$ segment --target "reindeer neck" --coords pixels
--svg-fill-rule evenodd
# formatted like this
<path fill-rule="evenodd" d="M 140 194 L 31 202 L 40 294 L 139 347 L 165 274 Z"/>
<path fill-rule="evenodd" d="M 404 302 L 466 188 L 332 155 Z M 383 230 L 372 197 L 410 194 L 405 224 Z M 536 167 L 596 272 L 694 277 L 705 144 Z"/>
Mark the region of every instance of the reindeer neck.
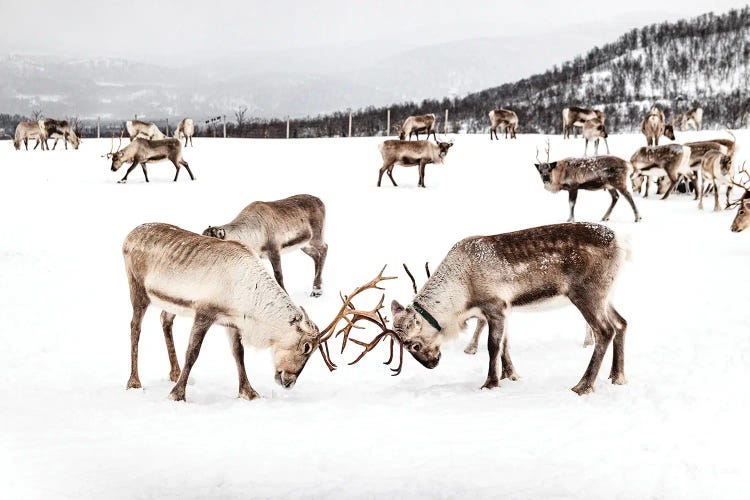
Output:
<path fill-rule="evenodd" d="M 457 317 L 465 311 L 468 295 L 467 289 L 462 278 L 461 268 L 446 258 L 431 277 L 417 294 L 412 301 L 417 311 L 425 320 L 442 333 L 449 334 L 454 330 Z M 437 323 L 438 327 L 433 323 Z"/>

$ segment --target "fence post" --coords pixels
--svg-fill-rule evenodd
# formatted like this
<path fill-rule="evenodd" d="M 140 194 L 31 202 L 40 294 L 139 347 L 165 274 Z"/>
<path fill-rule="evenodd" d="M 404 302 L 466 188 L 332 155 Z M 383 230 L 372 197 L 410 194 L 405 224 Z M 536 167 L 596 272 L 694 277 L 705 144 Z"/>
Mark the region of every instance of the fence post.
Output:
<path fill-rule="evenodd" d="M 97 119 L 97 138 L 100 138 L 100 116 L 98 116 Z"/>
<path fill-rule="evenodd" d="M 167 117 L 166 122 L 166 135 L 168 138 L 170 134 L 169 131 L 169 121 Z"/>
<path fill-rule="evenodd" d="M 349 115 L 348 132 L 348 136 L 351 137 L 352 137 L 352 113 L 350 110 Z"/>
<path fill-rule="evenodd" d="M 445 111 L 444 134 L 447 134 L 448 132 L 448 122 L 449 112 L 447 108 Z"/>
<path fill-rule="evenodd" d="M 384 135 L 387 136 L 389 136 L 391 127 L 390 126 L 391 116 L 391 112 L 389 108 L 387 111 L 387 125 L 386 130 Z"/>
<path fill-rule="evenodd" d="M 226 115 L 224 115 L 222 116 L 223 124 L 223 137 L 225 138 L 227 137 L 226 126 Z"/>
<path fill-rule="evenodd" d="M 290 137 L 290 119 L 288 115 L 287 119 L 286 130 L 286 138 L 289 139 Z"/>

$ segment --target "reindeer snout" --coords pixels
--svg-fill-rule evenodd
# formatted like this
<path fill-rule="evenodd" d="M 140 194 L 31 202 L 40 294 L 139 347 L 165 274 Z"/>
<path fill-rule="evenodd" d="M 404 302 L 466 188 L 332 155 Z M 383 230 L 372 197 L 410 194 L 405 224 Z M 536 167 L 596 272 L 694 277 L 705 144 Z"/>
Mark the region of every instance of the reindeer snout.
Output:
<path fill-rule="evenodd" d="M 276 374 L 275 379 L 278 384 L 287 389 L 291 389 L 295 385 L 298 375 L 282 371 L 278 371 Z"/>

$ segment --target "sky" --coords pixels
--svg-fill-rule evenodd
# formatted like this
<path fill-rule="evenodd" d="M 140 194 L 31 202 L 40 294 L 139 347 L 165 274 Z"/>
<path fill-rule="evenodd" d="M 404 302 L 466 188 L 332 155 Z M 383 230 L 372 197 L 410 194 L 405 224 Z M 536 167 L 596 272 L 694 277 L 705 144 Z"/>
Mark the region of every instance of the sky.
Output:
<path fill-rule="evenodd" d="M 282 1 L 241 1 L 211 0 L 149 1 L 35 0 L 33 8 L 23 2 L 0 0 L 0 53 L 40 53 L 82 57 L 121 57 L 147 62 L 177 66 L 248 51 L 268 52 L 310 47 L 341 47 L 356 51 L 360 45 L 408 48 L 472 38 L 540 34 L 584 26 L 589 30 L 607 30 L 608 25 L 639 27 L 647 23 L 683 18 L 713 10 L 717 12 L 744 6 L 747 1 L 713 0 L 710 4 L 702 0 L 636 0 L 609 2 L 589 1 L 565 2 L 544 0 L 516 2 L 498 1 L 382 0 L 375 2 L 359 2 L 350 0 Z"/>

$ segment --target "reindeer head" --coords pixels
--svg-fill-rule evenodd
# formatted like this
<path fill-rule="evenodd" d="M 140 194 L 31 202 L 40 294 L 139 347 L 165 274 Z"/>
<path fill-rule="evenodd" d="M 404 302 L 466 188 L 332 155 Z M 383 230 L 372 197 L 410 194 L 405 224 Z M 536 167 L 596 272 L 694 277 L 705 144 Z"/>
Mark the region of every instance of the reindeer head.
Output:
<path fill-rule="evenodd" d="M 428 369 L 434 368 L 438 365 L 441 355 L 440 347 L 442 340 L 440 333 L 440 326 L 432 316 L 418 304 L 415 303 L 406 307 L 394 300 L 391 304 L 391 310 L 393 317 L 393 329 L 402 344 L 412 355 L 418 361 Z"/>
<path fill-rule="evenodd" d="M 202 232 L 202 235 L 217 238 L 222 240 L 226 238 L 225 229 L 218 227 L 210 226 Z"/>
<path fill-rule="evenodd" d="M 448 151 L 453 145 L 453 141 L 448 141 L 450 142 L 438 142 L 437 144 L 440 150 L 439 154 L 440 158 L 445 158 L 448 153 Z"/>
<path fill-rule="evenodd" d="M 673 125 L 669 124 L 668 123 L 665 127 L 663 134 L 666 137 L 672 140 L 675 140 L 674 129 Z"/>
<path fill-rule="evenodd" d="M 114 131 L 112 137 L 111 148 L 110 152 L 103 156 L 107 158 L 111 158 L 112 162 L 111 165 L 111 169 L 113 172 L 118 170 L 122 165 L 124 163 L 123 158 L 123 151 L 120 151 L 120 147 L 122 142 L 123 132 L 122 130 L 121 133 L 118 145 L 117 151 L 114 150 Z"/>
<path fill-rule="evenodd" d="M 549 152 L 550 148 L 549 144 L 549 140 L 547 140 L 545 149 L 546 155 L 546 161 L 542 161 L 539 157 L 539 151 L 537 147 L 536 161 L 535 166 L 542 179 L 545 188 L 549 191 L 555 192 L 559 191 L 559 187 L 555 188 L 556 184 L 552 179 L 553 173 L 557 167 L 558 162 L 549 162 Z"/>
<path fill-rule="evenodd" d="M 302 312 L 292 320 L 289 326 L 289 334 L 281 337 L 282 340 L 275 341 L 272 345 L 273 360 L 275 369 L 275 379 L 278 384 L 288 389 L 293 387 L 311 355 L 320 346 L 320 334 L 318 328 L 309 318 L 304 310 L 300 308 Z"/>
<path fill-rule="evenodd" d="M 743 163 L 743 166 L 740 172 L 740 176 L 745 175 L 749 178 L 743 183 L 738 183 L 733 180 L 731 183 L 743 189 L 744 193 L 740 199 L 730 205 L 731 206 L 739 206 L 737 213 L 732 223 L 731 228 L 731 232 L 740 232 L 750 227 L 750 187 L 748 186 L 750 183 L 750 175 L 745 168 Z"/>

